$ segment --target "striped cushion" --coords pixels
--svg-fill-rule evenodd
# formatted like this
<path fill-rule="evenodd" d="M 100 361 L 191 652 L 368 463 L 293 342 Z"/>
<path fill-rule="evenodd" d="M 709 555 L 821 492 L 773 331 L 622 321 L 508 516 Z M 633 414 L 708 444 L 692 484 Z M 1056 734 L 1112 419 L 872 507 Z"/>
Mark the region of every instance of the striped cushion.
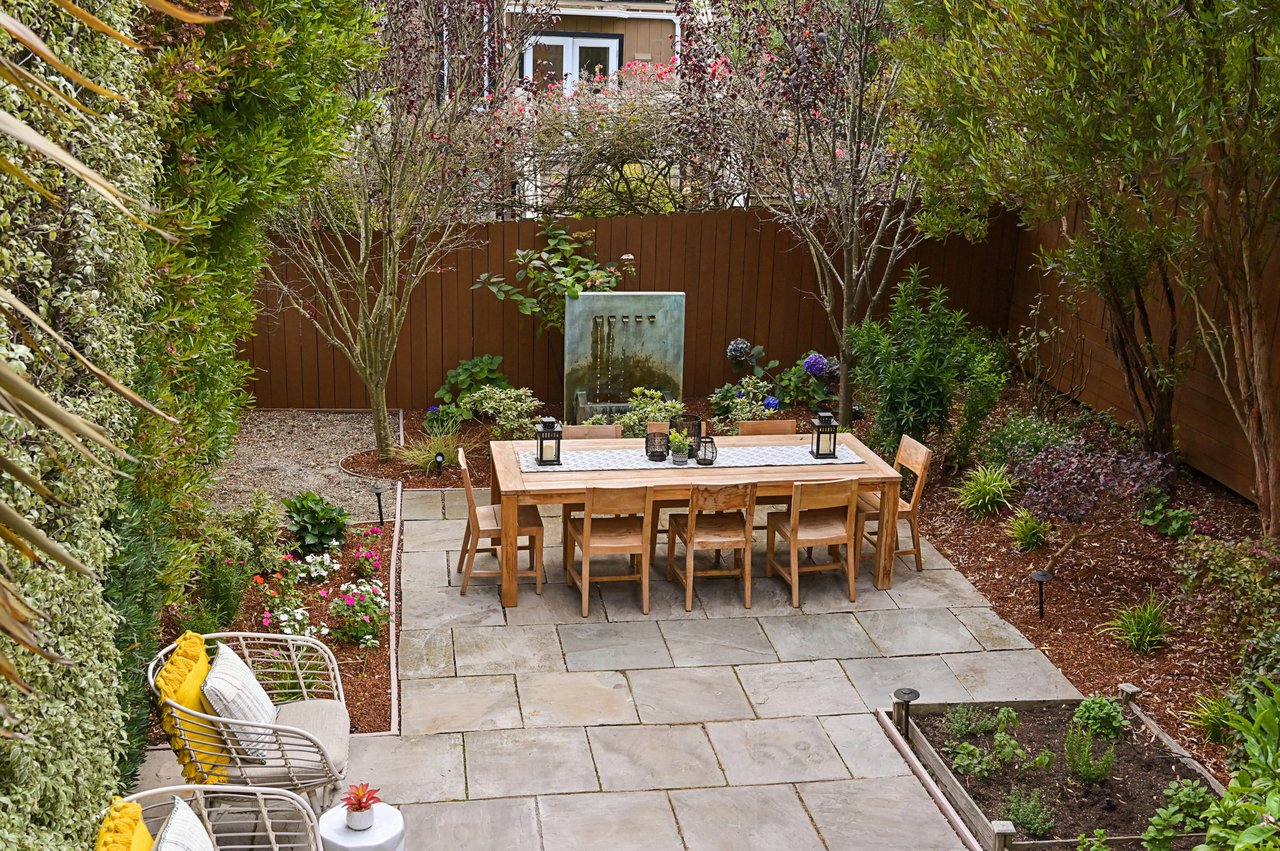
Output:
<path fill-rule="evenodd" d="M 275 723 L 277 710 L 247 664 L 228 647 L 219 641 L 215 658 L 201 689 L 213 712 L 223 719 L 248 721 L 262 723 Z M 236 741 L 228 744 L 237 746 L 242 756 L 258 760 L 266 758 L 266 744 L 272 740 L 271 735 L 250 728 L 229 724 Z"/>
<path fill-rule="evenodd" d="M 173 807 L 167 820 L 151 851 L 216 851 L 208 831 L 200 819 L 186 802 L 175 796 Z"/>

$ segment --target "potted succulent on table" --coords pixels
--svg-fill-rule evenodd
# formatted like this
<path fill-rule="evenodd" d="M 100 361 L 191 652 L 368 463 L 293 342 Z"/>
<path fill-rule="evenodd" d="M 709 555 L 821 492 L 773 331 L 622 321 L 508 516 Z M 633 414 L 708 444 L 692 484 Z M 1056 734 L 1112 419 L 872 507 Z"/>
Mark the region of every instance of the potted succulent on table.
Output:
<path fill-rule="evenodd" d="M 671 454 L 671 459 L 673 464 L 682 466 L 687 464 L 690 447 L 690 440 L 683 432 L 677 431 L 671 431 L 669 438 L 669 446 Z"/>
<path fill-rule="evenodd" d="M 382 801 L 378 795 L 379 789 L 371 789 L 368 783 L 352 784 L 340 801 L 346 809 L 346 824 L 349 829 L 355 831 L 362 831 L 371 828 L 374 823 L 374 805 Z"/>

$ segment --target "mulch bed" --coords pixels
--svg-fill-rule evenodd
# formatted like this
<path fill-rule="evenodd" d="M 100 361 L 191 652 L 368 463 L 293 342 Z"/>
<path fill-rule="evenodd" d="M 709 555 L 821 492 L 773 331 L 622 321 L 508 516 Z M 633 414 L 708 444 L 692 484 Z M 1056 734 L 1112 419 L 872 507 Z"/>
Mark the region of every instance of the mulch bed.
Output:
<path fill-rule="evenodd" d="M 1142 834 L 1156 810 L 1167 803 L 1162 790 L 1175 779 L 1202 779 L 1180 762 L 1169 758 L 1167 750 L 1126 710 L 1131 722 L 1130 731 L 1113 742 L 1097 738 L 1092 751 L 1098 759 L 1114 742 L 1115 760 L 1109 778 L 1097 786 L 1084 785 L 1072 776 L 1064 753 L 1063 740 L 1074 710 L 1073 704 L 1018 710 L 1019 725 L 1009 731 L 1031 758 L 1045 748 L 1055 753 L 1052 765 L 1047 770 L 1009 765 L 984 778 L 957 774 L 957 778 L 988 819 L 997 820 L 1003 800 L 1015 785 L 1027 792 L 1040 791 L 1041 801 L 1053 811 L 1056 820 L 1050 835 L 1040 839 L 1073 839 L 1102 827 L 1111 837 Z M 932 746 L 940 752 L 948 737 L 943 714 L 916 718 Z M 989 750 L 995 734 L 987 733 L 964 739 Z M 1188 841 L 1173 848 L 1191 848 L 1196 843 Z M 1018 839 L 1033 839 L 1020 830 Z"/>
<path fill-rule="evenodd" d="M 1049 544 L 1034 553 L 1017 553 L 1005 532 L 1009 513 L 977 521 L 955 503 L 952 491 L 960 476 L 940 469 L 930 475 L 921 513 L 922 534 L 990 599 L 997 613 L 1020 629 L 1083 693 L 1115 696 L 1118 684 L 1129 681 L 1144 690 L 1139 703 L 1161 726 L 1221 780 L 1228 776 L 1224 748 L 1208 743 L 1183 715 L 1201 694 L 1222 694 L 1237 671 L 1242 636 L 1210 629 L 1216 619 L 1209 599 L 1183 594 L 1175 564 L 1178 542 L 1138 522 L 1139 500 L 1114 500 L 1078 524 L 1054 518 Z M 1175 502 L 1214 522 L 1217 536 L 1232 540 L 1260 534 L 1253 504 L 1185 466 L 1180 466 L 1174 487 Z M 1151 653 L 1139 654 L 1099 631 L 1117 608 L 1142 603 L 1152 589 L 1171 601 L 1166 613 L 1171 628 L 1163 648 Z M 1046 588 L 1045 620 L 1038 619 L 1035 583 L 1028 574 L 1046 568 L 1055 575 Z M 1008 410 L 1025 408 L 1025 399 L 1016 385 L 1006 395 L 991 421 L 1000 422 Z"/>

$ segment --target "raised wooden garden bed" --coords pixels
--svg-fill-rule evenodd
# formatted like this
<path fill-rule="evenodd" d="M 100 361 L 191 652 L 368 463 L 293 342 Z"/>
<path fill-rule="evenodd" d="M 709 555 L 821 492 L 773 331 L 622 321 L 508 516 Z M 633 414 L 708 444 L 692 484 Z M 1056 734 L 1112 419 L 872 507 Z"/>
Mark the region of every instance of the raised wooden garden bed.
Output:
<path fill-rule="evenodd" d="M 1080 700 L 1023 701 L 973 705 L 994 715 L 1003 707 L 1012 707 L 1019 720 L 1013 734 L 1027 754 L 1026 762 L 1045 749 L 1055 753 L 1050 767 L 1027 767 L 1024 761 L 1008 764 L 985 777 L 954 772 L 951 759 L 943 750 L 949 736 L 945 726 L 945 714 L 952 704 L 912 704 L 909 714 L 909 740 L 902 735 L 903 704 L 896 704 L 893 716 L 883 710 L 878 712 L 881 724 L 959 835 L 965 847 L 974 851 L 1032 851 L 1036 849 L 1077 849 L 1080 834 L 1092 835 L 1095 829 L 1105 828 L 1107 848 L 1143 848 L 1141 837 L 1155 811 L 1166 804 L 1163 790 L 1172 780 L 1197 780 L 1220 796 L 1224 788 L 1142 711 L 1136 702 L 1137 688 L 1122 685 L 1120 702 L 1130 723 L 1129 731 L 1113 742 L 1098 740 L 1093 749 L 1096 755 L 1115 743 L 1116 759 L 1107 779 L 1096 785 L 1082 784 L 1070 774 L 1062 747 L 1066 729 Z M 1043 802 L 1055 812 L 1055 825 L 1047 836 L 1034 838 L 999 816 L 1001 802 L 1015 785 L 1028 793 L 1038 791 Z M 1204 834 L 1187 833 L 1172 841 L 1172 849 L 1191 849 L 1204 840 Z M 980 746 L 991 747 L 992 733 L 971 737 Z"/>

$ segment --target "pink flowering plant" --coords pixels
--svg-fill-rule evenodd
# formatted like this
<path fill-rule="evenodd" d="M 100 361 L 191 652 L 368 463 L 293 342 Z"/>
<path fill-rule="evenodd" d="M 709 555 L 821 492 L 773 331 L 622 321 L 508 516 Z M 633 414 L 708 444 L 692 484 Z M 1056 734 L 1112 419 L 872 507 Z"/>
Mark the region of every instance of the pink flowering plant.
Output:
<path fill-rule="evenodd" d="M 381 567 L 381 555 L 378 550 L 361 546 L 356 549 L 354 569 L 358 577 L 365 579 L 372 579 Z"/>
<path fill-rule="evenodd" d="M 380 580 L 362 579 L 352 582 L 344 583 L 328 593 L 331 632 L 338 639 L 358 644 L 362 647 L 377 647 L 379 631 L 389 622 L 389 600 L 383 585 Z"/>

